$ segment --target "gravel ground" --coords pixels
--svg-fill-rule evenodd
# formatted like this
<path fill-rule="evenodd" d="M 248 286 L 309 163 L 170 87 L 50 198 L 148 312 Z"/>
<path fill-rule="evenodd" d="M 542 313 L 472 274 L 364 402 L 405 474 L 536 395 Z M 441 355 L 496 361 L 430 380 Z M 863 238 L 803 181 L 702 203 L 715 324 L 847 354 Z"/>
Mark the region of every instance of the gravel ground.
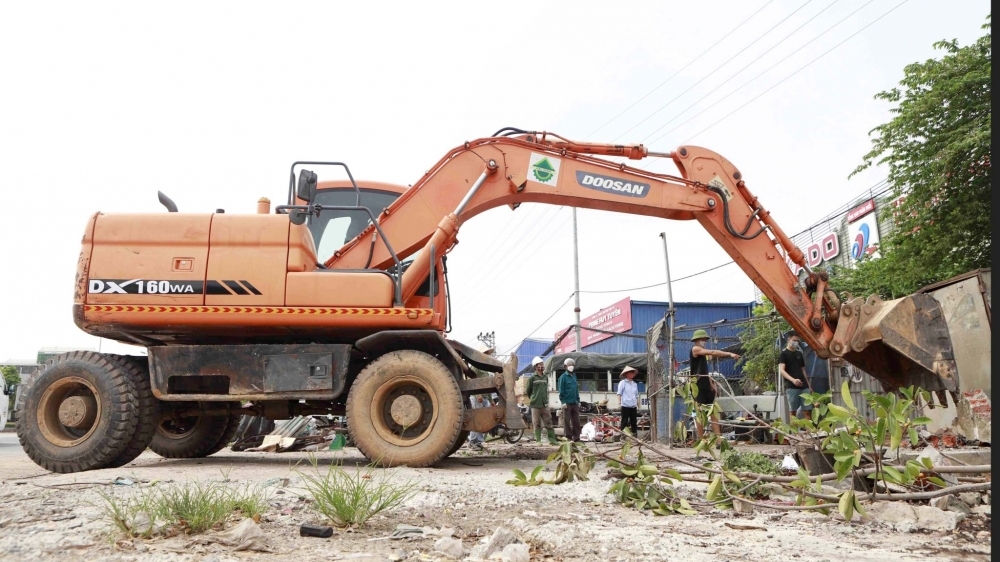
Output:
<path fill-rule="evenodd" d="M 308 454 L 236 453 L 225 451 L 203 460 L 166 460 L 148 451 L 126 467 L 63 475 L 46 473 L 22 454 L 0 456 L 0 559 L 24 562 L 36 560 L 194 561 L 221 562 L 238 560 L 315 561 L 451 560 L 445 554 L 433 552 L 438 537 L 385 539 L 400 523 L 435 529 L 453 529 L 465 557 L 502 527 L 530 546 L 530 560 L 688 560 L 692 561 L 769 560 L 989 560 L 991 552 L 990 505 L 976 505 L 968 515 L 937 510 L 933 522 L 904 505 L 884 516 L 850 523 L 815 513 L 763 511 L 747 514 L 713 510 L 690 516 L 658 517 L 617 506 L 607 494 L 606 466 L 599 461 L 590 481 L 520 488 L 505 484 L 514 467 L 530 473 L 555 448 L 524 443 L 512 445 L 489 443 L 484 453 L 460 452 L 434 469 L 396 469 L 392 478 L 415 483 L 418 492 L 399 509 L 374 518 L 364 529 L 337 532 L 330 539 L 299 537 L 298 528 L 304 522 L 320 523 L 322 518 L 310 509 L 300 474 L 312 472 Z M 127 495 L 147 487 L 194 480 L 220 481 L 227 477 L 231 486 L 264 485 L 271 495 L 259 527 L 270 552 L 237 551 L 221 544 L 199 544 L 195 537 L 181 536 L 143 541 L 123 539 L 101 518 L 101 494 Z M 349 470 L 366 462 L 355 449 L 315 454 L 321 469 L 332 462 L 340 462 Z M 682 483 L 678 490 L 693 497 L 703 493 L 704 484 Z M 739 446 L 777 456 L 786 452 L 779 447 Z M 111 484 L 118 477 L 130 478 L 132 485 Z M 974 496 L 969 503 L 988 501 L 988 496 Z M 680 455 L 692 456 L 689 450 L 674 450 Z"/>

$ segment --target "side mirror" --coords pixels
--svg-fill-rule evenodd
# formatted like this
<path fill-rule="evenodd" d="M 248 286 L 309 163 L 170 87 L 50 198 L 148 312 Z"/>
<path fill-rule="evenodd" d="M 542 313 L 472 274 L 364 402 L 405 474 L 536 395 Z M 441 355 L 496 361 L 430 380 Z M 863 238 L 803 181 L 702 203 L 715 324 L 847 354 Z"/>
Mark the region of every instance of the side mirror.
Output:
<path fill-rule="evenodd" d="M 297 197 L 302 200 L 308 205 L 313 203 L 316 195 L 318 178 L 316 173 L 308 170 L 302 170 L 300 174 L 297 189 Z"/>
<path fill-rule="evenodd" d="M 289 219 L 292 224 L 297 225 L 301 225 L 305 223 L 308 216 L 308 212 L 294 209 L 289 211 Z"/>

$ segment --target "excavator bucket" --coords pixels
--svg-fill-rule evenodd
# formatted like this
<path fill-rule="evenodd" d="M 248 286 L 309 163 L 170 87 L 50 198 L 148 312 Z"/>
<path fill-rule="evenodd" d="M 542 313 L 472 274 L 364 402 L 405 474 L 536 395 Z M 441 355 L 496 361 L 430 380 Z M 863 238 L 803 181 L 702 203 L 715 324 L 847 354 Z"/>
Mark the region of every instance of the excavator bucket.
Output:
<path fill-rule="evenodd" d="M 890 301 L 883 301 L 875 296 L 851 299 L 842 307 L 840 321 L 834 340 L 834 350 L 840 345 L 845 359 L 881 381 L 888 390 L 913 385 L 933 392 L 958 391 L 959 381 L 950 334 L 940 305 L 934 297 L 928 294 L 917 294 Z"/>

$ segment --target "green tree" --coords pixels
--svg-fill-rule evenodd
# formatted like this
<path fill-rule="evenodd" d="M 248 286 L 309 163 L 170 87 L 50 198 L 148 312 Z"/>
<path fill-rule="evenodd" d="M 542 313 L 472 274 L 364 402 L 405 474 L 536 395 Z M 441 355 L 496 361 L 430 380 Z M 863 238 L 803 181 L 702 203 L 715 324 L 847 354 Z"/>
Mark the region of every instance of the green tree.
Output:
<path fill-rule="evenodd" d="M 762 390 L 775 390 L 775 379 L 778 368 L 778 359 L 779 353 L 777 341 L 781 334 L 790 330 L 789 324 L 776 313 L 773 303 L 764 296 L 762 303 L 754 307 L 752 313 L 753 317 L 760 319 L 751 323 L 741 332 L 739 337 L 743 351 L 741 362 L 744 376 L 759 385 Z"/>
<path fill-rule="evenodd" d="M 17 368 L 8 364 L 7 366 L 0 367 L 0 371 L 2 374 L 4 379 L 8 385 L 13 384 L 19 384 L 21 381 Z"/>
<path fill-rule="evenodd" d="M 876 292 L 886 298 L 897 298 L 912 293 L 920 287 L 978 268 L 991 266 L 991 157 L 991 38 L 988 33 L 974 43 L 961 48 L 955 40 L 935 42 L 934 47 L 946 53 L 940 58 L 906 66 L 900 87 L 879 93 L 874 97 L 897 105 L 890 110 L 895 117 L 871 131 L 873 146 L 851 176 L 875 164 L 888 164 L 888 181 L 901 201 L 882 211 L 895 228 L 880 244 L 881 259 L 864 260 L 851 269 L 840 268 L 831 283 L 838 291 L 847 291 L 859 296 Z M 991 29 L 989 16 L 983 29 Z"/>

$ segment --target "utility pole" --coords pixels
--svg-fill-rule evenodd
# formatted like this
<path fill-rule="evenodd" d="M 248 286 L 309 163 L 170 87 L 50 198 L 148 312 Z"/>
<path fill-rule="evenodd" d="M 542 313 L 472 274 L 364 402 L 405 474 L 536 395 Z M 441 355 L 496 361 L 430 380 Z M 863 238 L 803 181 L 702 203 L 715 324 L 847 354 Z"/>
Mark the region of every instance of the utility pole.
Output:
<path fill-rule="evenodd" d="M 669 326 L 668 331 L 668 354 L 666 370 L 667 380 L 666 426 L 667 448 L 672 450 L 673 438 L 673 408 L 674 398 L 673 394 L 674 352 L 674 333 L 675 311 L 672 293 L 672 286 L 666 237 L 665 232 L 661 232 L 660 236 L 663 242 L 667 281 L 668 303 L 667 317 Z M 659 415 L 663 408 L 657 406 L 657 414 Z"/>
<path fill-rule="evenodd" d="M 495 332 L 491 331 L 492 332 L 481 332 L 476 338 L 483 343 L 487 348 L 491 348 L 495 349 Z"/>
<path fill-rule="evenodd" d="M 581 341 L 580 314 L 581 310 L 580 305 L 579 270 L 578 244 L 577 229 L 577 209 L 573 206 L 572 211 L 573 235 L 574 278 L 575 284 L 575 306 L 574 310 L 575 314 L 575 351 L 582 351 Z"/>

